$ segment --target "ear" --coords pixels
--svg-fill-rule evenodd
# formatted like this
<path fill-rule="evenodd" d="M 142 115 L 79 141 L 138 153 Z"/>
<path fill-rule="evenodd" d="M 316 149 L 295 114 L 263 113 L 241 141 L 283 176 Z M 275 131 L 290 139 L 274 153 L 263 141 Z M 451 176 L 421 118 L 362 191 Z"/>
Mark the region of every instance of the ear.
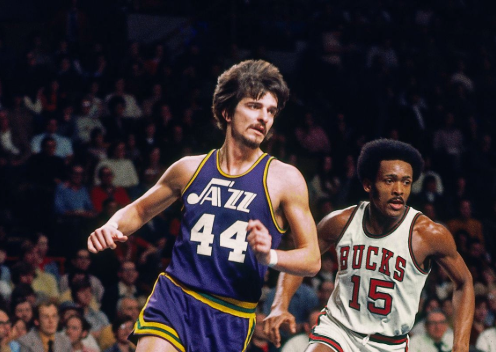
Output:
<path fill-rule="evenodd" d="M 364 179 L 362 183 L 363 189 L 366 191 L 364 192 L 370 193 L 372 189 L 372 182 L 370 180 L 366 179 Z"/>
<path fill-rule="evenodd" d="M 232 119 L 227 112 L 227 110 L 224 110 L 222 113 L 223 118 L 227 121 L 225 122 L 229 122 L 228 123 L 232 121 Z"/>

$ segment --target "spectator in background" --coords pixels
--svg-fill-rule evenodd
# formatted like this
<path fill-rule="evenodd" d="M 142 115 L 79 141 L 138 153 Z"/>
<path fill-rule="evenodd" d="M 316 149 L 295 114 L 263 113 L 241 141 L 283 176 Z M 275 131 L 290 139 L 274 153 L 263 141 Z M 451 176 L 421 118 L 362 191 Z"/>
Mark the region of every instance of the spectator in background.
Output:
<path fill-rule="evenodd" d="M 92 188 L 91 193 L 91 200 L 94 208 L 96 212 L 101 213 L 103 209 L 103 202 L 110 198 L 114 199 L 117 203 L 119 207 L 123 207 L 130 203 L 131 201 L 126 190 L 122 187 L 117 187 L 113 184 L 114 176 L 112 169 L 106 166 L 102 166 L 98 171 L 99 185 Z"/>
<path fill-rule="evenodd" d="M 10 319 L 8 315 L 4 310 L 0 309 L 0 351 L 5 352 L 20 352 L 20 346 L 18 342 L 14 340 L 17 336 L 13 335 L 11 330 L 12 328 Z"/>
<path fill-rule="evenodd" d="M 123 297 L 117 301 L 116 306 L 116 316 L 113 320 L 120 319 L 126 317 L 130 317 L 135 322 L 137 321 L 140 313 L 140 306 L 136 298 L 128 297 Z M 99 339 L 99 344 L 102 351 L 106 350 L 113 345 L 116 341 L 115 337 L 112 331 L 112 326 L 108 325 L 103 329 Z"/>
<path fill-rule="evenodd" d="M 475 301 L 475 305 L 474 318 L 470 336 L 470 345 L 475 346 L 478 338 L 482 332 L 489 328 L 486 324 L 486 320 L 488 312 L 488 304 L 485 296 L 476 296 Z"/>
<path fill-rule="evenodd" d="M 18 297 L 14 299 L 10 303 L 13 319 L 18 319 L 24 322 L 26 331 L 28 331 L 34 324 L 34 307 L 26 297 Z"/>
<path fill-rule="evenodd" d="M 39 267 L 41 260 L 36 247 L 30 240 L 26 240 L 21 244 L 20 261 L 27 264 L 32 268 L 34 276 L 33 280 L 31 284 L 39 299 L 47 299 L 54 302 L 57 302 L 59 298 L 58 282 L 55 276 L 49 273 L 42 271 Z"/>
<path fill-rule="evenodd" d="M 70 259 L 70 265 L 68 269 L 68 272 L 63 275 L 60 280 L 60 290 L 64 299 L 63 301 L 71 299 L 69 292 L 70 288 L 70 283 L 74 277 L 78 276 L 78 274 L 82 274 L 83 278 L 86 274 L 89 279 L 94 297 L 97 304 L 93 307 L 98 308 L 101 302 L 105 290 L 99 278 L 89 273 L 90 266 L 92 262 L 92 259 L 89 252 L 86 248 L 79 248 Z"/>
<path fill-rule="evenodd" d="M 60 279 L 60 275 L 59 264 L 52 259 L 46 256 L 49 252 L 49 238 L 43 233 L 39 232 L 35 234 L 35 242 L 34 242 L 36 253 L 38 257 L 38 263 L 39 261 L 38 268 L 43 272 L 49 273 L 54 276 L 58 284 Z"/>
<path fill-rule="evenodd" d="M 128 317 L 120 317 L 113 321 L 112 326 L 112 330 L 115 337 L 116 341 L 112 346 L 105 350 L 105 352 L 134 352 L 135 346 L 127 339 L 128 335 L 132 332 L 134 326 L 134 322 L 131 317 L 127 316 Z"/>
<path fill-rule="evenodd" d="M 120 140 L 125 140 L 126 134 L 133 130 L 129 125 L 129 121 L 126 120 L 123 115 L 125 110 L 125 102 L 123 98 L 119 96 L 115 96 L 110 99 L 107 104 L 108 108 L 108 115 L 102 117 L 101 120 L 106 132 L 105 135 L 106 139 L 104 140 L 109 143 L 113 143 Z"/>
<path fill-rule="evenodd" d="M 99 350 L 94 349 L 90 347 L 84 345 L 83 340 L 88 336 L 91 326 L 85 318 L 76 314 L 69 317 L 65 323 L 64 328 L 66 334 L 69 338 L 71 342 L 72 348 L 71 352 L 98 352 Z"/>
<path fill-rule="evenodd" d="M 2 164 L 6 163 L 9 167 L 9 172 L 11 173 L 11 177 L 15 178 L 20 176 L 20 174 L 12 173 L 13 170 L 25 164 L 30 156 L 31 152 L 29 141 L 24 133 L 16 134 L 11 127 L 10 120 L 6 111 L 8 110 L 0 109 L 0 159 L 2 160 Z"/>
<path fill-rule="evenodd" d="M 447 221 L 447 227 L 450 231 L 450 232 L 456 236 L 458 232 L 463 231 L 467 233 L 471 239 L 475 239 L 479 241 L 483 244 L 484 240 L 483 230 L 481 221 L 473 217 L 472 212 L 472 202 L 468 199 L 462 199 L 458 204 L 458 216 Z"/>
<path fill-rule="evenodd" d="M 492 327 L 486 329 L 480 333 L 476 341 L 475 346 L 477 349 L 483 352 L 496 352 L 496 326 L 493 325 Z"/>
<path fill-rule="evenodd" d="M 308 184 L 310 201 L 312 204 L 316 204 L 321 198 L 326 198 L 334 201 L 336 196 L 339 192 L 341 187 L 340 180 L 334 166 L 332 156 L 328 154 L 320 158 L 317 167 L 317 172 Z"/>
<path fill-rule="evenodd" d="M 66 325 L 68 320 L 73 316 L 78 316 L 85 320 L 83 316 L 82 318 L 83 313 L 81 307 L 75 303 L 71 301 L 63 301 L 59 306 L 59 313 L 60 317 L 59 324 L 59 330 L 63 330 Z M 91 325 L 86 321 L 88 325 L 88 334 L 81 339 L 82 345 L 95 351 L 100 351 L 99 345 L 93 335 L 89 333 L 90 328 L 91 330 Z"/>
<path fill-rule="evenodd" d="M 136 169 L 134 165 L 130 159 L 125 158 L 126 147 L 124 142 L 119 141 L 112 144 L 109 148 L 108 153 L 109 159 L 101 160 L 96 167 L 96 171 L 94 177 L 96 186 L 100 184 L 100 181 L 97 176 L 97 172 L 101 167 L 106 166 L 111 169 L 114 175 L 114 185 L 118 187 L 130 188 L 137 185 L 139 181 Z"/>
<path fill-rule="evenodd" d="M 143 306 L 146 300 L 146 295 L 137 284 L 139 276 L 135 263 L 131 261 L 123 261 L 117 274 L 119 280 L 113 285 L 107 286 L 102 300 L 102 310 L 112 322 L 116 316 L 116 312 L 117 308 L 116 303 L 120 299 L 125 297 L 137 299 L 141 306 Z"/>
<path fill-rule="evenodd" d="M 65 218 L 90 218 L 95 216 L 95 214 L 88 190 L 83 182 L 84 178 L 84 168 L 78 164 L 71 167 L 68 181 L 58 185 L 55 194 L 55 213 Z"/>
<path fill-rule="evenodd" d="M 105 129 L 97 114 L 91 111 L 92 105 L 91 101 L 89 97 L 84 97 L 81 101 L 80 109 L 79 114 L 75 116 L 76 131 L 75 138 L 78 142 L 83 143 L 89 143 L 90 141 L 91 132 L 96 128 L 100 129 L 105 134 Z"/>
<path fill-rule="evenodd" d="M 26 323 L 21 319 L 17 317 L 13 316 L 12 318 L 11 316 L 11 333 L 10 337 L 12 340 L 16 340 L 23 336 L 27 334 L 28 330 Z"/>
<path fill-rule="evenodd" d="M 443 177 L 448 176 L 451 174 L 459 174 L 461 169 L 462 155 L 464 151 L 464 144 L 463 135 L 460 129 L 455 125 L 455 115 L 451 112 L 446 112 L 444 119 L 444 125 L 434 132 L 433 143 L 434 152 L 436 153 L 436 162 L 439 166 L 439 170 L 445 171 Z"/>
<path fill-rule="evenodd" d="M 39 153 L 42 148 L 42 142 L 46 137 L 50 137 L 54 139 L 56 143 L 55 155 L 60 157 L 64 159 L 67 164 L 72 158 L 74 153 L 73 151 L 71 139 L 57 133 L 58 129 L 58 122 L 55 116 L 47 119 L 44 132 L 40 134 L 35 135 L 31 141 L 31 148 L 33 153 Z"/>
<path fill-rule="evenodd" d="M 142 117 L 143 113 L 141 109 L 138 104 L 135 96 L 126 92 L 125 88 L 126 86 L 126 82 L 124 78 L 120 77 L 115 81 L 114 86 L 115 90 L 109 94 L 105 98 L 105 102 L 108 106 L 110 100 L 114 97 L 121 97 L 125 103 L 125 107 L 123 113 L 123 117 L 127 119 L 137 119 Z"/>
<path fill-rule="evenodd" d="M 445 313 L 439 309 L 435 309 L 427 313 L 426 319 L 424 323 L 425 327 L 425 332 L 417 334 L 411 337 L 409 345 L 409 351 L 416 352 L 447 352 L 452 350 L 453 344 L 453 335 L 452 330 L 448 328 L 448 322 Z"/>
<path fill-rule="evenodd" d="M 74 280 L 70 285 L 72 300 L 81 308 L 84 318 L 90 323 L 91 327 L 90 331 L 94 338 L 98 340 L 103 328 L 109 324 L 109 321 L 107 317 L 101 310 L 92 308 L 91 303 L 93 296 L 91 284 L 87 277 L 79 280 Z"/>
<path fill-rule="evenodd" d="M 21 347 L 21 352 L 38 352 L 43 351 L 64 352 L 71 351 L 71 343 L 68 337 L 64 334 L 57 331 L 59 316 L 58 307 L 53 303 L 40 303 L 35 310 L 35 316 L 34 320 L 35 326 L 28 333 L 17 340 Z"/>

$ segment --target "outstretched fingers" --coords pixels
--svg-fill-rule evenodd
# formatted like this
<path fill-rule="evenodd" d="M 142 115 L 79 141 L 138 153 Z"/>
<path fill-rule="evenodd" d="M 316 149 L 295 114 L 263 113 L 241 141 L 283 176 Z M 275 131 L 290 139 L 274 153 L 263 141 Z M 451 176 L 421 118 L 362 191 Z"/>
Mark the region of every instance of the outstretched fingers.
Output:
<path fill-rule="evenodd" d="M 280 315 L 273 316 L 269 315 L 264 321 L 264 332 L 271 342 L 277 347 L 281 347 L 281 341 L 280 328 L 283 327 L 287 328 L 292 334 L 296 333 L 296 322 L 294 316 L 288 312 Z"/>

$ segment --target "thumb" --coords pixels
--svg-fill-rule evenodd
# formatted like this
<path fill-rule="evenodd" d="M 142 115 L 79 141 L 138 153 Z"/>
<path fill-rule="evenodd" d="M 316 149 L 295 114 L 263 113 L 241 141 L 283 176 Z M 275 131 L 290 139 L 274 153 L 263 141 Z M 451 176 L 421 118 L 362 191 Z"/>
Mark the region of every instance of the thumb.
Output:
<path fill-rule="evenodd" d="M 116 237 L 114 239 L 115 241 L 122 242 L 126 242 L 128 239 L 128 237 L 124 235 L 123 234 L 122 232 L 118 231 L 117 232 Z"/>

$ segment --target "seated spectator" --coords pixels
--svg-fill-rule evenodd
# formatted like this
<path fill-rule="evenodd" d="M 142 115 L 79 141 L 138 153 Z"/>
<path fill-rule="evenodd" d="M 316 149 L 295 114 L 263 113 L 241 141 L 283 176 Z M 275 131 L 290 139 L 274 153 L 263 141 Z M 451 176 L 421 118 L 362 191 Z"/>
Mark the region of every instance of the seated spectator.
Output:
<path fill-rule="evenodd" d="M 453 332 L 449 328 L 446 316 L 442 310 L 434 309 L 427 314 L 424 324 L 425 326 L 425 332 L 414 335 L 410 340 L 409 346 L 409 350 L 415 352 L 436 352 L 451 351 L 453 344 Z"/>
<path fill-rule="evenodd" d="M 425 333 L 425 323 L 427 316 L 429 312 L 435 310 L 440 309 L 440 300 L 436 297 L 427 297 L 422 304 L 422 308 L 419 312 L 419 317 L 416 321 L 413 327 L 409 333 L 412 337 L 419 334 Z"/>
<path fill-rule="evenodd" d="M 477 349 L 483 352 L 496 352 L 496 326 L 493 325 L 492 327 L 486 329 L 480 333 L 476 341 L 475 346 Z"/>
<path fill-rule="evenodd" d="M 0 309 L 0 351 L 5 352 L 20 352 L 20 346 L 18 342 L 13 339 L 13 335 L 11 331 L 11 323 L 10 319 L 8 315 L 4 310 Z"/>
<path fill-rule="evenodd" d="M 54 139 L 56 143 L 55 155 L 65 159 L 66 163 L 70 161 L 73 155 L 72 143 L 70 139 L 61 135 L 57 133 L 58 127 L 58 123 L 56 118 L 49 118 L 46 123 L 45 132 L 35 135 L 31 141 L 31 149 L 33 153 L 39 153 L 42 148 L 42 142 L 46 137 L 50 137 Z"/>
<path fill-rule="evenodd" d="M 458 216 L 447 221 L 447 226 L 451 233 L 454 234 L 458 233 L 460 231 L 465 231 L 470 237 L 470 239 L 475 239 L 479 240 L 483 245 L 484 241 L 484 237 L 483 233 L 482 224 L 479 220 L 473 217 L 472 212 L 472 202 L 467 199 L 462 199 L 458 205 Z"/>
<path fill-rule="evenodd" d="M 56 214 L 66 217 L 73 217 L 90 218 L 96 216 L 87 188 L 83 185 L 84 174 L 84 170 L 82 166 L 78 165 L 73 165 L 71 169 L 68 181 L 58 185 L 55 195 L 55 208 Z"/>
<path fill-rule="evenodd" d="M 109 325 L 109 321 L 106 315 L 100 310 L 95 309 L 90 306 L 93 295 L 90 281 L 86 278 L 81 280 L 77 280 L 71 283 L 71 294 L 73 302 L 75 303 L 82 309 L 83 315 L 91 325 L 91 334 L 98 340 L 102 330 L 105 326 Z"/>
<path fill-rule="evenodd" d="M 73 316 L 82 317 L 84 320 L 82 308 L 75 303 L 71 301 L 66 301 L 59 305 L 59 313 L 60 317 L 59 324 L 59 330 L 63 330 L 66 326 L 68 320 Z M 86 322 L 88 325 L 88 333 L 81 341 L 84 346 L 91 349 L 93 351 L 100 351 L 99 345 L 93 335 L 89 333 L 91 327 L 87 321 Z"/>
<path fill-rule="evenodd" d="M 26 297 L 17 297 L 11 301 L 11 309 L 12 315 L 14 320 L 20 320 L 24 323 L 24 327 L 27 331 L 31 329 L 34 325 L 34 310 L 33 306 L 30 302 Z M 19 325 L 19 331 L 22 332 L 22 327 L 20 322 Z"/>
<path fill-rule="evenodd" d="M 49 273 L 43 271 L 38 267 L 41 261 L 36 248 L 32 242 L 26 239 L 21 246 L 20 258 L 22 262 L 31 266 L 34 273 L 34 278 L 31 284 L 34 290 L 37 294 L 39 298 L 45 298 L 55 302 L 57 302 L 59 298 L 58 284 L 55 276 Z"/>
<path fill-rule="evenodd" d="M 26 352 L 55 351 L 53 352 L 66 352 L 71 350 L 71 343 L 68 337 L 64 334 L 60 332 L 57 332 L 59 317 L 58 309 L 56 304 L 45 302 L 46 303 L 41 303 L 35 308 L 34 328 L 17 340 L 21 346 L 21 351 Z"/>
<path fill-rule="evenodd" d="M 123 207 L 129 204 L 131 201 L 126 190 L 122 187 L 116 187 L 113 183 L 114 176 L 113 172 L 110 168 L 106 166 L 102 166 L 98 171 L 98 177 L 100 181 L 99 185 L 93 187 L 90 194 L 92 203 L 94 208 L 96 212 L 101 213 L 103 209 L 103 202 L 110 198 L 114 199 L 117 203 L 119 207 Z"/>
<path fill-rule="evenodd" d="M 92 106 L 91 100 L 87 97 L 84 97 L 81 102 L 79 114 L 77 114 L 75 118 L 76 130 L 76 140 L 80 143 L 90 143 L 91 132 L 96 128 L 100 129 L 105 134 L 105 129 L 102 123 L 95 112 L 91 110 Z"/>
<path fill-rule="evenodd" d="M 27 324 L 21 319 L 15 316 L 11 317 L 11 332 L 10 336 L 12 340 L 16 340 L 23 336 L 27 334 L 28 330 Z"/>
<path fill-rule="evenodd" d="M 117 307 L 115 319 L 123 318 L 127 316 L 131 317 L 134 322 L 137 322 L 140 312 L 140 306 L 136 298 L 128 297 L 123 297 L 117 301 L 116 307 Z M 115 337 L 112 331 L 112 327 L 113 326 L 109 325 L 103 329 L 99 339 L 99 345 L 102 351 L 107 349 L 113 345 L 116 341 Z"/>
<path fill-rule="evenodd" d="M 470 345 L 475 346 L 478 338 L 482 332 L 489 328 L 486 324 L 486 320 L 488 312 L 488 305 L 487 300 L 485 296 L 476 296 L 475 300 L 475 304 L 474 317 L 471 331 L 470 336 Z"/>
<path fill-rule="evenodd" d="M 137 284 L 137 282 L 139 275 L 134 262 L 130 261 L 123 261 L 117 274 L 118 278 L 118 282 L 113 285 L 107 286 L 102 301 L 102 309 L 110 320 L 113 320 L 116 315 L 116 302 L 123 297 L 128 297 L 137 299 L 141 302 L 141 306 L 143 306 L 146 300 L 146 295 Z"/>
<path fill-rule="evenodd" d="M 112 330 L 115 337 L 116 341 L 112 346 L 105 350 L 105 352 L 134 352 L 135 347 L 127 338 L 132 331 L 134 326 L 134 320 L 130 316 L 117 318 L 113 321 L 112 326 Z"/>
<path fill-rule="evenodd" d="M 109 94 L 105 98 L 105 103 L 108 104 L 110 100 L 114 97 L 120 97 L 124 100 L 125 104 L 125 108 L 123 113 L 123 117 L 126 118 L 137 119 L 141 117 L 143 113 L 137 102 L 136 98 L 131 94 L 127 93 L 125 89 L 126 83 L 125 79 L 121 77 L 116 80 L 114 84 L 115 90 Z"/>
<path fill-rule="evenodd" d="M 139 181 L 136 169 L 134 165 L 130 159 L 126 159 L 125 156 L 126 147 L 124 142 L 116 142 L 109 147 L 108 154 L 109 158 L 101 161 L 97 164 L 94 177 L 95 185 L 100 185 L 100 180 L 98 177 L 98 171 L 101 167 L 106 166 L 110 168 L 114 175 L 114 180 L 113 182 L 114 186 L 129 188 L 137 185 Z"/>
<path fill-rule="evenodd" d="M 22 139 L 23 134 L 16 134 L 11 127 L 10 121 L 6 110 L 0 109 L 0 155 L 11 168 L 16 168 L 26 163 L 31 154 L 31 150 L 29 140 L 25 139 Z"/>
<path fill-rule="evenodd" d="M 9 300 L 12 292 L 11 281 L 11 272 L 9 266 L 5 264 L 7 257 L 7 253 L 6 248 L 0 245 L 0 294 L 5 300 Z"/>
<path fill-rule="evenodd" d="M 92 262 L 92 258 L 89 251 L 85 248 L 81 248 L 70 258 L 68 272 L 63 275 L 60 280 L 61 302 L 71 299 L 70 288 L 70 283 L 75 279 L 85 277 L 89 279 L 94 297 L 94 303 L 91 304 L 95 310 L 99 308 L 105 290 L 99 278 L 89 273 L 89 269 Z"/>
<path fill-rule="evenodd" d="M 340 190 L 340 180 L 334 169 L 332 155 L 327 155 L 320 159 L 318 166 L 318 171 L 309 183 L 309 196 L 311 204 L 316 204 L 321 199 L 329 199 L 333 201 Z"/>
<path fill-rule="evenodd" d="M 58 283 L 60 279 L 60 274 L 59 265 L 53 260 L 47 257 L 49 250 L 49 240 L 47 236 L 41 232 L 35 233 L 35 249 L 37 253 L 39 263 L 38 268 L 43 272 L 49 273 L 54 276 Z"/>
<path fill-rule="evenodd" d="M 88 336 L 91 326 L 85 318 L 77 314 L 76 314 L 69 317 L 66 321 L 64 327 L 65 332 L 71 341 L 72 347 L 71 351 L 76 352 L 98 352 L 99 350 L 84 345 L 83 340 Z"/>

